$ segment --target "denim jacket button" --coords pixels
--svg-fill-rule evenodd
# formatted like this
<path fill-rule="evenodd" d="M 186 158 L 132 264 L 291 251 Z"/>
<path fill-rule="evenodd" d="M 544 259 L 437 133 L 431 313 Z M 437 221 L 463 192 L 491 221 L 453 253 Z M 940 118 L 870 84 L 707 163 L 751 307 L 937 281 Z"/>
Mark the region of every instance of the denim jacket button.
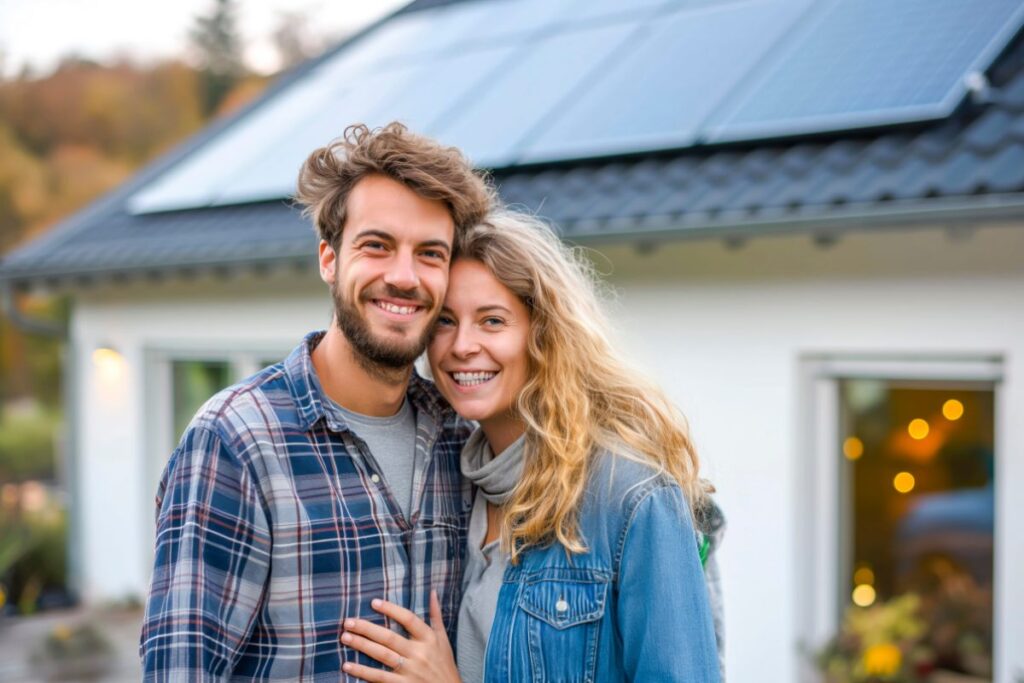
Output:
<path fill-rule="evenodd" d="M 563 599 L 559 599 L 556 603 L 555 607 L 558 612 L 562 613 L 566 612 L 569 608 L 568 603 Z"/>

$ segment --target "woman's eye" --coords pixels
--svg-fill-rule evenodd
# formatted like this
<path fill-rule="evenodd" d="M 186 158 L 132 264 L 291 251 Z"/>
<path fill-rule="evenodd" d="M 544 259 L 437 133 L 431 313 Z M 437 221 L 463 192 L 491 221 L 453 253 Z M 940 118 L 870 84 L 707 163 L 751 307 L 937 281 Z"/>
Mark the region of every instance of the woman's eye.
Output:
<path fill-rule="evenodd" d="M 496 317 L 488 317 L 482 321 L 484 326 L 493 327 L 499 326 L 504 324 L 504 320 L 500 318 Z"/>
<path fill-rule="evenodd" d="M 454 321 L 450 316 L 441 315 L 437 321 L 437 326 L 454 326 Z"/>

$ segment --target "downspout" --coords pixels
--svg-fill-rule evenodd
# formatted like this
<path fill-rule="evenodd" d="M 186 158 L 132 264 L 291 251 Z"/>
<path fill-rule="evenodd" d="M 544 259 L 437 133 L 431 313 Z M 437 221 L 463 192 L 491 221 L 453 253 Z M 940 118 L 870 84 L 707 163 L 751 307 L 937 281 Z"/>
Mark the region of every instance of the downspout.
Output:
<path fill-rule="evenodd" d="M 32 318 L 26 315 L 18 308 L 14 287 L 10 282 L 0 281 L 0 304 L 4 316 L 19 330 L 29 335 L 55 338 L 61 341 L 61 360 L 63 380 L 62 401 L 64 408 L 64 437 L 62 446 L 59 450 L 58 473 L 69 495 L 70 503 L 67 513 L 67 550 L 68 554 L 67 579 L 67 589 L 74 600 L 81 598 L 81 590 L 83 549 L 81 545 L 82 527 L 77 441 L 78 426 L 76 393 L 77 379 L 74 348 L 67 327 L 55 321 Z"/>

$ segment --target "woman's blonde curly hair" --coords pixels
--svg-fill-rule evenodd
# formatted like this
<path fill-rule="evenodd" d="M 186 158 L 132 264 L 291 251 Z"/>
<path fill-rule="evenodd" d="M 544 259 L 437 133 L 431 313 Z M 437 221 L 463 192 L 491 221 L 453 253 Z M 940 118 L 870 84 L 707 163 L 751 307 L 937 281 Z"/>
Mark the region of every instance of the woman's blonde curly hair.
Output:
<path fill-rule="evenodd" d="M 641 461 L 678 482 L 693 509 L 699 509 L 710 487 L 698 477 L 699 462 L 684 418 L 658 386 L 644 379 L 622 359 L 609 341 L 607 318 L 598 295 L 598 283 L 591 264 L 579 251 L 565 246 L 545 223 L 529 215 L 500 208 L 462 235 L 459 257 L 479 261 L 530 310 L 530 333 L 528 338 L 529 378 L 517 400 L 518 415 L 526 424 L 526 460 L 523 474 L 504 509 L 501 538 L 514 563 L 525 548 L 557 542 L 574 554 L 587 551 L 578 527 L 578 514 L 596 451 L 602 448 Z"/>

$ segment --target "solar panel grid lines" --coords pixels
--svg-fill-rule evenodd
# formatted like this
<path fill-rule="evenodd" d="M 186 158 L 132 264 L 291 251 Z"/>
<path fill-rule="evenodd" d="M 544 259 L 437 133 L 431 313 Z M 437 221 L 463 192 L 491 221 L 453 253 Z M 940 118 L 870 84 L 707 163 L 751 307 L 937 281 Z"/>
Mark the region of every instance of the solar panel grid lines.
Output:
<path fill-rule="evenodd" d="M 461 45 L 465 46 L 488 44 L 513 38 L 527 40 L 543 34 L 560 23 L 570 20 L 570 11 L 573 0 L 494 0 L 478 4 L 486 6 L 476 22 L 467 26 Z"/>
<path fill-rule="evenodd" d="M 310 150 L 329 142 L 354 120 L 379 125 L 398 118 L 419 131 L 464 148 L 479 165 L 498 169 L 515 165 L 617 157 L 720 143 L 793 136 L 912 122 L 953 112 L 965 96 L 964 69 L 986 68 L 1024 21 L 1024 0 L 534 0 L 493 0 L 450 4 L 396 15 L 322 60 L 145 185 L 128 201 L 131 212 L 141 213 L 264 201 L 290 195 L 299 166 Z M 897 148 L 881 139 L 865 150 L 853 140 L 839 146 L 814 144 L 801 154 L 787 150 L 778 161 L 780 172 L 798 178 L 825 163 L 840 172 L 863 158 L 882 167 L 899 163 Z M 989 153 L 1013 135 L 1014 116 L 988 117 L 972 122 L 968 141 Z M 761 181 L 775 170 L 756 155 L 733 165 L 732 172 Z M 942 153 L 946 128 L 934 136 L 918 135 L 910 148 L 929 160 Z M 1007 84 L 1006 102 L 1024 97 L 1024 78 Z"/>
<path fill-rule="evenodd" d="M 757 80 L 709 125 L 709 141 L 722 142 L 775 137 L 920 121 L 948 116 L 968 92 L 963 78 L 971 71 L 984 70 L 1018 30 L 1024 17 L 1024 4 L 1019 0 L 987 0 L 983 3 L 966 0 L 833 0 L 821 4 L 800 32 L 788 37 L 786 49 Z"/>
<path fill-rule="evenodd" d="M 805 5 L 800 1 L 755 0 L 746 2 L 678 8 L 672 13 L 654 16 L 636 36 L 636 45 L 562 112 L 533 134 L 519 161 L 540 162 L 563 158 L 610 155 L 686 147 L 697 141 L 698 126 L 733 85 L 762 55 L 764 50 L 786 29 Z"/>
<path fill-rule="evenodd" d="M 227 129 L 212 142 L 195 151 L 143 189 L 129 200 L 129 208 L 134 214 L 206 206 L 214 200 L 216 190 L 222 182 L 250 164 L 259 154 L 262 147 L 254 143 L 259 139 L 263 144 L 268 130 L 280 135 L 305 115 L 310 107 L 321 106 L 333 93 L 306 78 L 290 88 L 290 97 L 279 97 L 268 100 Z"/>
<path fill-rule="evenodd" d="M 284 132 L 279 143 L 268 146 L 264 156 L 232 179 L 216 197 L 217 204 L 237 203 L 277 197 L 293 193 L 299 167 L 308 153 L 337 136 L 348 122 L 361 121 L 373 127 L 397 120 L 416 130 L 433 136 L 449 111 L 458 109 L 480 84 L 486 82 L 500 65 L 508 61 L 514 46 L 498 45 L 435 58 L 432 62 L 408 64 L 380 70 L 350 83 L 345 96 L 332 106 L 311 111 L 310 116 L 302 125 Z M 437 92 L 446 93 L 444 97 L 435 96 Z"/>
<path fill-rule="evenodd" d="M 542 37 L 523 50 L 494 74 L 494 78 L 459 106 L 452 108 L 444 121 L 438 121 L 437 135 L 458 145 L 480 166 L 489 167 L 508 165 L 516 160 L 520 147 L 552 112 L 557 112 L 580 88 L 585 88 L 589 78 L 620 50 L 637 28 L 637 23 L 627 22 L 622 24 L 605 25 L 574 30 L 565 30 Z"/>
<path fill-rule="evenodd" d="M 598 20 L 617 19 L 627 15 L 635 15 L 640 12 L 659 13 L 672 10 L 689 3 L 694 0 L 631 0 L 627 3 L 620 0 L 575 0 L 570 9 L 574 21 L 583 23 Z"/>
<path fill-rule="evenodd" d="M 212 203 L 217 205 L 258 201 L 288 196 L 294 193 L 295 183 L 301 165 L 309 153 L 337 138 L 348 124 L 360 121 L 374 126 L 382 122 L 374 118 L 374 114 L 399 90 L 418 75 L 416 68 L 403 68 L 384 71 L 377 75 L 347 81 L 343 87 L 333 92 L 332 99 L 320 105 L 308 101 L 302 117 L 287 125 L 276 125 L 266 121 L 260 131 L 261 139 L 252 139 L 252 145 L 259 151 L 246 166 L 224 178 L 217 189 Z"/>

